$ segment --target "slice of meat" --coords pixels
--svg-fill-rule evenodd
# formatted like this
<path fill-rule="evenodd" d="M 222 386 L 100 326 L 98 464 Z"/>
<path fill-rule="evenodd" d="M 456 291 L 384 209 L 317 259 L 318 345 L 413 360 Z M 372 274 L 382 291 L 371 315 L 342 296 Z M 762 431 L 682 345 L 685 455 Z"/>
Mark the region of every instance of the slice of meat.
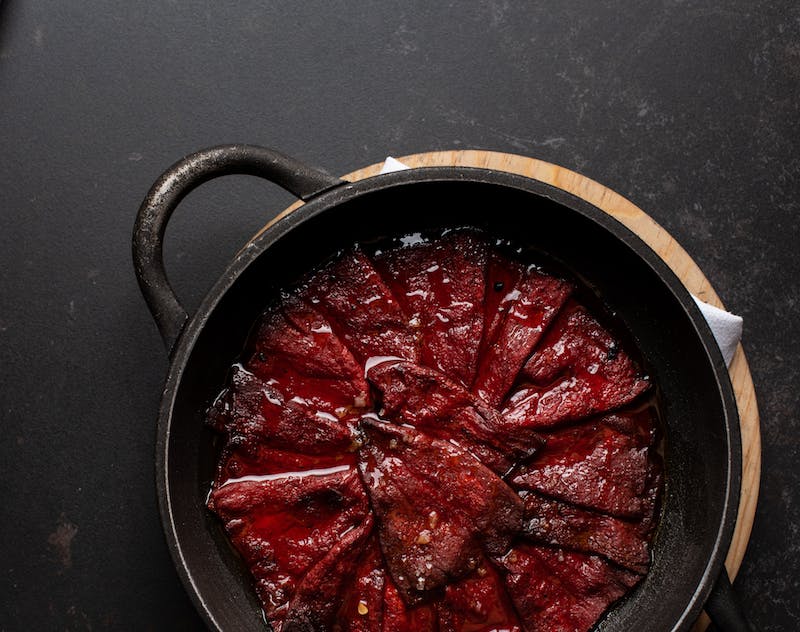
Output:
<path fill-rule="evenodd" d="M 621 517 L 641 517 L 647 510 L 647 484 L 651 471 L 655 466 L 649 453 L 653 435 L 644 430 L 652 423 L 651 410 L 647 409 L 635 413 L 613 414 L 545 435 L 546 444 L 511 480 L 517 488 L 533 490 L 575 504 Z"/>
<path fill-rule="evenodd" d="M 403 360 L 388 359 L 382 362 L 368 365 L 366 375 L 368 380 L 380 393 L 381 414 L 393 418 L 402 418 L 405 422 L 417 425 L 431 424 L 441 419 L 448 419 L 461 409 L 472 406 L 478 401 L 472 394 L 436 370 Z"/>
<path fill-rule="evenodd" d="M 274 632 L 320 632 L 333 629 L 343 621 L 338 617 L 343 596 L 351 586 L 354 576 L 358 570 L 363 548 L 373 528 L 373 519 L 369 515 L 362 524 L 343 535 L 341 539 L 303 578 L 292 597 L 284 621 L 273 621 Z"/>
<path fill-rule="evenodd" d="M 311 307 L 294 296 L 285 295 L 279 308 L 273 309 L 263 317 L 257 329 L 248 358 L 244 364 L 246 369 L 260 377 L 287 399 L 293 399 L 328 413 L 342 417 L 354 408 L 362 409 L 368 405 L 369 390 L 363 376 L 363 369 L 334 331 L 330 321 L 318 310 Z"/>
<path fill-rule="evenodd" d="M 346 451 L 352 447 L 354 440 L 351 427 L 331 413 L 319 410 L 309 400 L 294 397 L 286 400 L 285 395 L 239 365 L 233 367 L 227 389 L 210 409 L 207 418 L 210 425 L 235 440 L 261 442 L 276 448 L 309 454 L 316 454 Z"/>
<path fill-rule="evenodd" d="M 386 572 L 381 551 L 376 536 L 372 536 L 366 545 L 357 569 L 353 575 L 351 585 L 346 590 L 336 620 L 342 632 L 372 632 L 381 630 L 384 614 L 384 593 L 386 586 Z"/>
<path fill-rule="evenodd" d="M 513 291 L 525 272 L 525 268 L 521 263 L 511 260 L 495 251 L 491 251 L 489 256 L 487 268 L 487 279 L 484 308 L 485 317 L 484 335 L 481 343 L 480 356 L 484 355 L 487 347 L 495 340 L 499 328 L 502 324 L 509 307 L 513 305 L 516 295 Z"/>
<path fill-rule="evenodd" d="M 220 518 L 230 539 L 254 577 L 258 593 L 269 619 L 282 619 L 298 584 L 308 570 L 349 533 L 364 522 L 368 515 L 369 504 L 356 470 L 345 465 L 331 471 L 321 471 L 302 476 L 296 474 L 255 476 L 230 481 L 212 491 L 208 505 Z"/>
<path fill-rule="evenodd" d="M 455 441 L 495 472 L 503 475 L 520 462 L 534 454 L 543 441 L 537 433 L 527 429 L 511 428 L 511 432 L 497 411 L 487 407 L 476 396 L 435 370 L 404 361 L 389 360 L 368 368 L 367 377 L 380 393 L 381 413 L 386 418 L 415 426 L 436 437 Z"/>
<path fill-rule="evenodd" d="M 371 454 L 372 450 L 362 450 L 361 472 L 368 489 L 377 521 L 381 547 L 390 573 L 405 603 L 411 606 L 417 605 L 454 578 L 463 576 L 473 569 L 480 554 L 480 541 L 475 529 L 456 512 L 449 512 L 427 497 L 425 485 L 407 472 L 398 459 L 377 454 Z"/>
<path fill-rule="evenodd" d="M 390 575 L 387 574 L 384 592 L 384 608 L 382 625 L 380 629 L 383 632 L 438 632 L 438 623 L 436 613 L 432 606 L 424 604 L 408 609 Z"/>
<path fill-rule="evenodd" d="M 372 506 L 379 524 L 379 536 L 387 566 L 398 589 L 408 604 L 417 604 L 440 587 L 469 573 L 479 562 L 482 548 L 494 555 L 501 555 L 522 527 L 522 501 L 504 482 L 467 452 L 451 443 L 431 438 L 412 429 L 366 418 L 361 423 L 366 442 L 360 451 L 360 471 L 372 501 Z"/>
<path fill-rule="evenodd" d="M 327 315 L 334 330 L 362 365 L 371 357 L 384 355 L 400 357 L 414 361 L 418 360 L 419 350 L 418 332 L 410 323 L 410 319 L 376 270 L 371 260 L 359 249 L 354 249 L 325 267 L 313 276 L 302 293 L 302 297 L 310 304 Z"/>
<path fill-rule="evenodd" d="M 504 413 L 507 419 L 524 426 L 549 426 L 565 421 L 579 419 L 618 408 L 628 403 L 649 388 L 649 381 L 629 355 L 620 347 L 620 343 L 588 313 L 584 307 L 573 301 L 565 307 L 524 368 L 522 374 L 533 383 L 511 396 Z"/>
<path fill-rule="evenodd" d="M 520 437 L 513 437 L 500 431 L 496 432 L 488 427 L 487 420 L 497 416 L 496 411 L 485 407 L 477 408 L 468 407 L 458 411 L 444 424 L 430 425 L 424 431 L 433 437 L 451 442 L 465 449 L 484 465 L 503 479 L 536 452 L 542 441 L 537 435 L 520 433 Z M 509 437 L 509 441 L 503 443 L 504 437 Z"/>
<path fill-rule="evenodd" d="M 516 379 L 520 370 L 544 331 L 556 315 L 572 291 L 572 286 L 564 281 L 530 267 L 507 297 L 508 303 L 501 324 L 497 327 L 493 340 L 487 342 L 484 355 L 480 358 L 477 375 L 471 390 L 491 406 L 496 406 L 500 404 Z"/>
<path fill-rule="evenodd" d="M 520 530 L 523 509 L 520 497 L 495 474 L 476 460 L 473 456 L 450 442 L 434 439 L 409 427 L 394 426 L 374 419 L 364 418 L 360 424 L 370 443 L 368 447 L 375 448 L 384 456 L 400 462 L 408 473 L 428 487 L 427 495 L 436 501 L 440 507 L 470 519 L 472 525 L 479 533 L 483 544 L 489 554 L 496 555 L 507 549 L 510 541 Z"/>
<path fill-rule="evenodd" d="M 525 629 L 530 632 L 576 631 L 588 631 L 608 608 L 640 580 L 642 576 L 615 566 L 599 557 L 560 549 L 526 545 L 522 545 L 510 551 L 500 562 L 508 573 L 505 579 L 509 593 L 518 613 L 525 622 Z"/>
<path fill-rule="evenodd" d="M 268 444 L 253 437 L 233 436 L 227 441 L 220 454 L 215 485 L 220 486 L 228 480 L 248 476 L 328 469 L 344 465 L 355 466 L 356 461 L 355 452 L 338 452 L 331 454 L 305 454 L 273 448 Z"/>
<path fill-rule="evenodd" d="M 525 535 L 533 541 L 600 555 L 632 571 L 644 574 L 650 564 L 649 541 L 649 524 L 638 521 L 628 521 L 578 507 L 530 492 L 521 492 L 525 507 Z"/>
<path fill-rule="evenodd" d="M 422 335 L 420 362 L 445 374 L 464 385 L 470 385 L 475 377 L 478 350 L 483 333 L 484 317 L 483 313 L 487 251 L 485 242 L 468 233 L 458 231 L 450 233 L 438 240 L 386 251 L 375 258 L 376 266 L 420 329 Z"/>
<path fill-rule="evenodd" d="M 503 579 L 492 563 L 484 559 L 472 574 L 458 582 L 448 585 L 441 600 L 437 602 L 436 608 L 438 616 L 439 632 L 468 632 L 491 631 L 521 632 L 523 628 L 519 620 L 505 588 Z"/>

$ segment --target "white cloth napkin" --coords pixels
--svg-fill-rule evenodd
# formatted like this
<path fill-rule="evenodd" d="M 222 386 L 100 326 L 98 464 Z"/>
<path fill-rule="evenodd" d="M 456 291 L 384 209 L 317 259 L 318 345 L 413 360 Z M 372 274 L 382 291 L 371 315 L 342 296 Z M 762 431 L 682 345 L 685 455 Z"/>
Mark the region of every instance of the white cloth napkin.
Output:
<path fill-rule="evenodd" d="M 739 316 L 733 314 L 702 301 L 693 295 L 694 299 L 708 323 L 716 341 L 719 346 L 726 364 L 730 365 L 735 351 L 741 339 L 743 323 L 743 319 Z M 391 157 L 387 157 L 381 169 L 381 174 L 408 169 L 410 167 Z"/>
<path fill-rule="evenodd" d="M 743 327 L 743 319 L 739 316 L 726 311 L 704 302 L 693 295 L 694 299 L 708 323 L 725 361 L 726 365 L 730 365 L 736 349 L 741 339 Z"/>

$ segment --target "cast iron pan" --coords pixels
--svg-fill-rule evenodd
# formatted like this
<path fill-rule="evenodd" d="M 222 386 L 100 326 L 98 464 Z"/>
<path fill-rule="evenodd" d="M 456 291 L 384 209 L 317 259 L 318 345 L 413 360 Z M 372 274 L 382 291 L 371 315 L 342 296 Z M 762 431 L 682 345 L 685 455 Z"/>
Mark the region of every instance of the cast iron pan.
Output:
<path fill-rule="evenodd" d="M 666 485 L 661 522 L 654 544 L 652 568 L 641 584 L 604 619 L 599 628 L 610 631 L 689 629 L 705 606 L 721 629 L 736 631 L 749 629 L 734 603 L 723 563 L 735 524 L 740 487 L 741 451 L 737 408 L 726 368 L 708 326 L 685 288 L 655 253 L 620 223 L 586 202 L 540 182 L 502 172 L 469 168 L 429 168 L 395 172 L 350 184 L 266 148 L 232 144 L 200 151 L 175 164 L 154 184 L 139 210 L 133 237 L 133 253 L 138 281 L 172 359 L 159 412 L 156 461 L 158 494 L 165 533 L 176 567 L 194 604 L 211 628 L 228 631 L 265 628 L 262 613 L 250 584 L 217 521 L 205 508 L 215 458 L 212 434 L 203 427 L 204 412 L 243 347 L 250 328 L 277 289 L 292 283 L 314 266 L 353 242 L 450 226 L 473 226 L 548 254 L 590 285 L 620 318 L 632 335 L 660 389 L 666 428 Z M 170 216 L 185 195 L 205 181 L 228 174 L 249 174 L 267 178 L 307 202 L 244 246 L 191 318 L 182 308 L 165 275 L 162 256 L 163 235 Z"/>

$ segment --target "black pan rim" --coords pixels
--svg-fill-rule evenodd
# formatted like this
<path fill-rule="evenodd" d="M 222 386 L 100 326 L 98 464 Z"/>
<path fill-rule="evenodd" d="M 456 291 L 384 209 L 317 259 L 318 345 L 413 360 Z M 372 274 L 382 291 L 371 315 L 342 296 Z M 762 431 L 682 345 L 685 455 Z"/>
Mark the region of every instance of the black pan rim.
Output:
<path fill-rule="evenodd" d="M 686 630 L 698 617 L 720 571 L 735 527 L 741 480 L 741 441 L 736 403 L 730 379 L 720 351 L 706 322 L 688 291 L 674 273 L 648 245 L 620 222 L 592 204 L 567 192 L 537 180 L 505 172 L 469 167 L 425 167 L 375 176 L 353 183 L 346 182 L 314 197 L 305 204 L 266 227 L 243 247 L 210 290 L 183 330 L 174 349 L 163 391 L 157 427 L 156 454 L 156 483 L 160 513 L 169 550 L 179 575 L 196 608 L 210 628 L 222 630 L 193 578 L 191 569 L 182 549 L 170 500 L 168 452 L 173 409 L 179 385 L 195 344 L 208 319 L 233 283 L 261 254 L 295 227 L 321 213 L 334 212 L 338 205 L 365 194 L 424 183 L 449 182 L 483 183 L 516 189 L 546 198 L 597 223 L 640 257 L 658 276 L 666 288 L 681 305 L 702 346 L 714 376 L 726 421 L 727 467 L 723 506 L 714 546 L 695 591 L 688 600 L 681 616 L 673 625 L 672 630 Z"/>

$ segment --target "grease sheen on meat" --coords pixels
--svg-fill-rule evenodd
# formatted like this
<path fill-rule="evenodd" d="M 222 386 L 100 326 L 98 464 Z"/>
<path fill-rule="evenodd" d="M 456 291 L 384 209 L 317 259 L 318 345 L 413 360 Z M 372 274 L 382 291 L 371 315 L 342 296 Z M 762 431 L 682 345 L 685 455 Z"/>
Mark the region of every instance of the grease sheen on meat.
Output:
<path fill-rule="evenodd" d="M 219 460 L 207 507 L 217 515 L 252 577 L 267 620 L 276 632 L 324 631 L 389 632 L 588 631 L 648 570 L 663 480 L 655 407 L 647 398 L 652 384 L 630 348 L 604 324 L 605 316 L 585 304 L 586 288 L 518 256 L 508 243 L 491 241 L 475 230 L 455 230 L 425 239 L 419 234 L 369 247 L 360 244 L 332 259 L 274 301 L 254 328 L 249 342 L 207 414 L 207 424 L 220 435 Z"/>

